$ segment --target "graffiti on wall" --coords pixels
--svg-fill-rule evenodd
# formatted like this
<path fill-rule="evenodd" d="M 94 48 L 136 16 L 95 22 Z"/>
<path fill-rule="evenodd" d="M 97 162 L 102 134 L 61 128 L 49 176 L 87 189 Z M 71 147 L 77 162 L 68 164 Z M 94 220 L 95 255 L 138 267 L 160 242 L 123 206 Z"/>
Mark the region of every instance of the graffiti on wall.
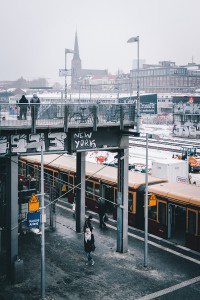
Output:
<path fill-rule="evenodd" d="M 83 132 L 74 133 L 73 138 L 75 146 L 75 149 L 83 149 L 96 148 L 96 142 L 94 138 L 93 137 L 93 132 L 87 132 L 83 131 Z"/>
<path fill-rule="evenodd" d="M 43 150 L 48 152 L 55 151 L 64 151 L 65 149 L 65 143 L 67 135 L 63 132 L 54 132 L 56 133 L 52 133 L 44 134 L 46 133 L 30 134 L 23 134 L 11 135 L 10 137 L 6 136 L 0 136 L 0 154 L 15 154 L 32 153 L 31 146 L 31 144 L 43 141 Z M 40 152 L 41 150 L 41 146 L 39 147 L 34 149 L 34 152 Z"/>
<path fill-rule="evenodd" d="M 186 122 L 188 123 L 183 125 L 182 125 L 178 123 L 175 123 L 173 129 L 173 133 L 175 136 L 184 137 L 199 138 L 200 136 L 200 123 L 198 124 L 194 124 L 192 123 L 188 124 L 190 122 Z"/>

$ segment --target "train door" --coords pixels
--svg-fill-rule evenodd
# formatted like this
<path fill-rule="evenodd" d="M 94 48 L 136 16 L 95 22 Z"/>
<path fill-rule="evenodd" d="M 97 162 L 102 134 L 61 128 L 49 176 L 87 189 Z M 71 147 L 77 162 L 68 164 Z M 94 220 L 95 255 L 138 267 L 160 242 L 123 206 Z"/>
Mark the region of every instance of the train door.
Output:
<path fill-rule="evenodd" d="M 68 187 L 68 174 L 61 172 L 60 173 L 60 187 L 61 195 L 63 195 L 63 197 L 66 197 L 66 195 Z"/>
<path fill-rule="evenodd" d="M 176 205 L 172 203 L 169 203 L 168 206 L 168 239 L 170 239 L 173 241 L 178 243 L 179 244 L 184 244 L 185 242 L 186 222 L 186 208 L 183 206 Z"/>
<path fill-rule="evenodd" d="M 128 224 L 131 226 L 135 226 L 135 219 L 136 215 L 135 217 L 136 211 L 136 192 L 129 191 L 128 196 Z"/>
<path fill-rule="evenodd" d="M 200 211 L 196 208 L 187 208 L 187 215 L 186 234 L 186 246 L 194 250 L 199 251 L 200 251 L 200 229 L 199 231 L 200 225 Z"/>
<path fill-rule="evenodd" d="M 105 185 L 104 183 L 103 187 L 104 193 L 103 191 L 104 195 L 104 198 L 107 200 L 105 204 L 106 206 L 106 211 L 109 213 L 113 213 L 114 207 L 113 202 L 114 204 L 114 190 L 113 186 Z"/>
<path fill-rule="evenodd" d="M 68 194 L 67 192 L 68 201 L 69 203 L 73 203 L 74 201 L 75 192 L 74 189 L 74 176 L 73 174 L 69 174 L 68 181 Z"/>

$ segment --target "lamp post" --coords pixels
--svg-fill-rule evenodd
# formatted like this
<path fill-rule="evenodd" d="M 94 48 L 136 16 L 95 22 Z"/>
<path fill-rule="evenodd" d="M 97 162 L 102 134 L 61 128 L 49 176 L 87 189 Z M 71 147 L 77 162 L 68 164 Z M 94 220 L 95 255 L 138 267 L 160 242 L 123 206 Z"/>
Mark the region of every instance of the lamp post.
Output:
<path fill-rule="evenodd" d="M 68 73 L 67 66 L 67 54 L 70 53 L 74 53 L 74 51 L 70 49 L 65 48 L 65 101 L 67 101 L 67 77 Z"/>
<path fill-rule="evenodd" d="M 27 145 L 26 148 L 30 148 L 29 149 L 41 147 L 41 189 L 40 187 L 41 193 L 41 299 L 44 300 L 45 298 L 45 227 L 46 217 L 44 203 L 44 173 L 43 154 L 43 141 L 39 141 L 41 142 L 34 142 Z"/>
<path fill-rule="evenodd" d="M 137 42 L 138 47 L 137 48 L 137 131 L 139 134 L 140 130 L 140 93 L 139 76 L 139 36 L 135 36 L 137 37 L 132 37 L 126 42 L 128 43 L 132 43 Z"/>
<path fill-rule="evenodd" d="M 148 133 L 146 133 L 146 164 L 145 181 L 145 234 L 144 243 L 145 241 L 144 250 L 144 265 L 145 269 L 147 267 L 148 257 Z"/>

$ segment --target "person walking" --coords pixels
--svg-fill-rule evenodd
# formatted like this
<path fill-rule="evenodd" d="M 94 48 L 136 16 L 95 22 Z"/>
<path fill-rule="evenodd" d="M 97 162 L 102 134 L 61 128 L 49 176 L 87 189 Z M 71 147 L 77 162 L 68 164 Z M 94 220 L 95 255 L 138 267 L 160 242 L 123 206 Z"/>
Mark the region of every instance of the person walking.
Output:
<path fill-rule="evenodd" d="M 20 111 L 19 120 L 22 120 L 23 116 L 24 116 L 25 121 L 27 118 L 27 111 L 29 103 L 26 97 L 24 96 L 26 95 L 22 95 L 21 99 L 20 99 L 18 104 L 19 104 Z"/>
<path fill-rule="evenodd" d="M 30 101 L 31 111 L 31 116 L 33 120 L 34 117 L 34 115 L 36 120 L 38 116 L 38 112 L 40 105 L 40 100 L 37 95 L 38 94 L 33 94 L 33 96 Z"/>
<path fill-rule="evenodd" d="M 93 232 L 91 231 L 95 228 L 92 226 L 92 224 L 91 220 L 93 219 L 92 215 L 89 215 L 87 219 L 85 221 L 84 228 L 84 232 L 86 232 L 86 229 L 89 228 L 91 232 Z"/>
<path fill-rule="evenodd" d="M 75 220 L 76 218 L 76 201 L 74 198 L 74 201 L 72 205 L 73 217 Z"/>
<path fill-rule="evenodd" d="M 101 230 L 102 228 L 106 228 L 107 227 L 104 221 L 104 217 L 106 212 L 105 201 L 101 198 L 100 197 L 98 204 L 98 210 L 100 225 Z"/>
<path fill-rule="evenodd" d="M 95 241 L 94 236 L 91 231 L 90 228 L 86 228 L 86 230 L 84 234 L 84 248 L 88 261 L 86 264 L 89 265 L 94 265 L 94 261 L 92 256 L 91 253 L 93 251 L 95 251 Z"/>

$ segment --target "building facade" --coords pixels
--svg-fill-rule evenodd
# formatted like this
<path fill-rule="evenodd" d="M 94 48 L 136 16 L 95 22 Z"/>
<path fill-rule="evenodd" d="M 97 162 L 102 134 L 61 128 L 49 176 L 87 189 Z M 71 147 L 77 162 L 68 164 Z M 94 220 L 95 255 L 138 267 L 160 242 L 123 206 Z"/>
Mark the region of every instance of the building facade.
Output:
<path fill-rule="evenodd" d="M 132 70 L 130 72 L 130 77 L 132 84 L 132 88 L 135 89 L 137 88 L 137 79 L 139 75 L 140 89 L 148 93 L 194 93 L 200 86 L 200 65 L 192 63 L 185 66 L 176 66 L 175 62 L 166 61 L 162 61 L 157 65 L 146 65 L 148 64 L 143 65 L 143 68 Z"/>

